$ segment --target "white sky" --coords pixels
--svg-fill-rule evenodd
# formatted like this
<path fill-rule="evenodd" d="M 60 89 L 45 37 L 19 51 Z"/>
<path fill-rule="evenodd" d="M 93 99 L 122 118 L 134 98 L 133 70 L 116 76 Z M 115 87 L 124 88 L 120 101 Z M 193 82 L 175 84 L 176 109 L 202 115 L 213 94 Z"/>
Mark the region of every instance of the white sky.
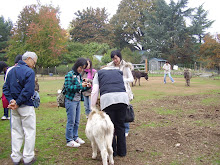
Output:
<path fill-rule="evenodd" d="M 59 6 L 61 14 L 60 13 L 61 27 L 67 29 L 69 25 L 69 24 L 75 16 L 74 13 L 78 11 L 78 10 L 83 11 L 81 10 L 88 8 L 86 7 L 91 7 L 95 8 L 98 7 L 102 8 L 105 7 L 110 15 L 110 17 L 109 18 L 115 14 L 119 4 L 121 0 L 40 0 L 41 4 L 51 4 L 55 7 Z M 203 7 L 204 7 L 205 10 L 209 12 L 208 17 L 209 20 L 215 20 L 211 28 L 210 28 L 206 31 L 212 34 L 216 34 L 216 33 L 220 34 L 220 12 L 219 8 L 220 4 L 220 0 L 189 0 L 188 7 L 197 7 L 202 4 L 204 3 Z M 37 4 L 37 0 L 0 0 L 0 16 L 3 15 L 5 19 L 11 19 L 13 23 L 16 23 L 18 16 L 24 7 L 24 6 L 33 4 Z M 169 0 L 165 0 L 169 3 L 171 1 Z M 178 0 L 174 0 L 175 2 Z"/>

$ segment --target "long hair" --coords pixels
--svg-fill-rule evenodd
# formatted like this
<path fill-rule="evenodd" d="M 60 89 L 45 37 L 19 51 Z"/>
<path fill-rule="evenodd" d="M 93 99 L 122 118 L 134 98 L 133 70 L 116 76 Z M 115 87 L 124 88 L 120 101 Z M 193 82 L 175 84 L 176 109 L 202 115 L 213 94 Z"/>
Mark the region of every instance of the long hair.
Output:
<path fill-rule="evenodd" d="M 87 60 L 84 58 L 78 58 L 76 62 L 75 63 L 72 68 L 74 72 L 78 73 L 77 70 L 78 67 L 83 66 L 81 67 L 85 66 L 85 68 L 86 68 L 88 64 L 87 65 Z"/>
<path fill-rule="evenodd" d="M 92 76 L 93 74 L 93 73 L 92 69 L 93 71 L 92 62 L 89 58 L 87 58 L 87 62 L 88 60 L 90 64 L 90 70 Z"/>

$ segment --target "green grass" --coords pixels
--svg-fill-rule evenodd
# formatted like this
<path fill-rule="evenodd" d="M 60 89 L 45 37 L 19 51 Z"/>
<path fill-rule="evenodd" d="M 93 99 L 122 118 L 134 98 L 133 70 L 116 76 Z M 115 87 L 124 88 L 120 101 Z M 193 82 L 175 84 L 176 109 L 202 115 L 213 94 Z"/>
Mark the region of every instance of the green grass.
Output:
<path fill-rule="evenodd" d="M 217 105 L 218 104 L 220 100 L 219 101 L 219 97 L 215 96 L 217 97 L 212 98 L 214 97 L 210 98 L 207 98 L 202 100 L 202 103 L 206 105 Z"/>
<path fill-rule="evenodd" d="M 56 164 L 57 159 L 62 159 L 61 155 L 65 155 L 67 152 L 72 154 L 78 151 L 78 148 L 70 148 L 64 147 L 66 144 L 65 136 L 66 118 L 66 112 L 64 108 L 56 108 L 56 94 L 58 89 L 61 89 L 64 81 L 64 79 L 47 80 L 39 79 L 41 103 L 40 107 L 36 109 L 37 123 L 36 145 L 37 164 Z M 164 84 L 151 84 L 151 81 L 147 82 L 150 87 L 146 88 L 137 86 L 132 88 L 136 98 L 132 102 L 132 104 L 139 105 L 138 103 L 143 103 L 150 100 L 173 96 L 182 96 L 198 94 L 220 94 L 220 81 L 217 80 L 203 79 L 196 78 L 191 80 L 194 87 L 188 88 L 181 84 L 168 84 L 164 88 Z M 0 139 L 0 161 L 4 159 L 10 160 L 11 149 L 10 132 L 10 121 L 0 121 L 1 123 L 0 130 L 1 134 Z M 136 129 L 142 129 L 162 127 L 170 126 L 173 122 L 166 120 L 165 122 L 164 120 L 160 122 L 147 122 L 140 121 L 140 125 Z M 184 112 L 180 108 L 166 109 L 162 107 L 156 107 L 150 110 L 162 116 L 171 115 L 178 115 Z M 79 131 L 79 135 L 84 139 L 86 139 L 85 131 L 85 127 L 86 119 L 84 113 L 84 107 L 82 102 L 81 104 L 81 118 Z M 219 101 L 219 96 L 214 97 L 201 100 L 201 104 L 208 105 L 217 105 Z M 213 124 L 207 120 L 206 122 L 198 120 L 192 123 L 197 126 L 213 126 Z M 155 151 L 150 152 L 152 153 L 147 153 L 152 157 L 158 157 L 163 154 Z M 211 160 L 212 164 L 220 164 L 220 160 L 215 157 Z M 178 165 L 178 161 L 174 161 L 169 164 L 174 165 Z M 4 80 L 0 76 L 0 85 L 2 85 Z M 192 106 L 191 113 L 196 113 Z M 207 84 L 213 88 L 206 88 Z M 170 89 L 176 89 L 175 91 L 170 92 Z M 71 158 L 71 160 L 77 160 L 76 156 L 75 158 Z M 196 90 L 192 92 L 191 89 Z M 185 80 L 181 80 L 182 83 Z M 219 153 L 215 154 L 219 156 Z"/>

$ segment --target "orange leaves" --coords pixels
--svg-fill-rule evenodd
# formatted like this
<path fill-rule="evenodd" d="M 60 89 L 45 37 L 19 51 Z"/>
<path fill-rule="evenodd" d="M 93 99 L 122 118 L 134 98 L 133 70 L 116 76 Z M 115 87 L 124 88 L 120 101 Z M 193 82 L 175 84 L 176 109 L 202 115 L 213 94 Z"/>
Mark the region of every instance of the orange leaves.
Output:
<path fill-rule="evenodd" d="M 65 44 L 67 40 L 67 35 L 66 31 L 61 28 L 59 24 L 60 23 L 59 14 L 59 9 L 55 8 L 50 5 L 45 6 L 39 5 L 34 5 L 26 6 L 20 14 L 17 26 L 14 30 L 14 35 L 12 40 L 14 40 L 13 44 L 10 49 L 14 49 L 15 48 L 20 47 L 26 51 L 28 50 L 36 52 L 39 58 L 38 61 L 38 65 L 46 67 L 51 66 L 57 65 L 59 62 L 58 58 L 65 50 Z M 18 54 L 25 53 L 20 51 L 16 53 Z"/>
<path fill-rule="evenodd" d="M 202 44 L 200 48 L 200 60 L 205 62 L 207 63 L 207 67 L 209 68 L 213 68 L 219 65 L 220 61 L 220 49 L 219 34 L 218 34 L 215 39 L 214 37 L 210 35 L 206 35 L 204 39 L 205 43 Z"/>

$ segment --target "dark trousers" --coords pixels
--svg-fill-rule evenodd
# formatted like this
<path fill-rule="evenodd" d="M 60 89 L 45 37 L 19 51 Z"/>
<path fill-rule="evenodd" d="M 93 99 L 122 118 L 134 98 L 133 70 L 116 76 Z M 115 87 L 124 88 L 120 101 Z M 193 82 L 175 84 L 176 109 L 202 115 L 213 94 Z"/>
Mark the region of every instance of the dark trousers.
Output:
<path fill-rule="evenodd" d="M 8 111 L 9 109 L 8 108 L 4 108 L 4 116 L 7 117 L 8 117 Z"/>
<path fill-rule="evenodd" d="M 118 155 L 121 156 L 126 156 L 126 146 L 125 129 L 124 123 L 125 121 L 125 116 L 127 105 L 122 103 L 118 103 L 120 104 L 114 104 L 104 109 L 104 110 L 110 117 L 114 125 L 115 130 L 113 138 L 113 146 L 114 156 Z"/>

